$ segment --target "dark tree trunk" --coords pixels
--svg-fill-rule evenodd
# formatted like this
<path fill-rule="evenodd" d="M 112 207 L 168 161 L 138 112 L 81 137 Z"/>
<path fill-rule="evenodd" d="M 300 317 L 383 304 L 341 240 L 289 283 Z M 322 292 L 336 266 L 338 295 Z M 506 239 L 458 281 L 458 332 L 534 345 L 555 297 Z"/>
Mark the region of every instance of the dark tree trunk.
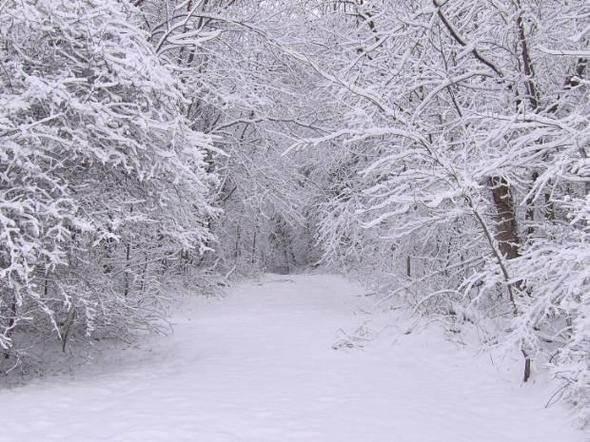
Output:
<path fill-rule="evenodd" d="M 498 246 L 504 258 L 509 260 L 520 256 L 520 239 L 518 235 L 515 210 L 510 187 L 505 178 L 501 177 L 492 177 L 490 180 L 490 186 L 496 211 L 496 239 L 498 242 Z"/>

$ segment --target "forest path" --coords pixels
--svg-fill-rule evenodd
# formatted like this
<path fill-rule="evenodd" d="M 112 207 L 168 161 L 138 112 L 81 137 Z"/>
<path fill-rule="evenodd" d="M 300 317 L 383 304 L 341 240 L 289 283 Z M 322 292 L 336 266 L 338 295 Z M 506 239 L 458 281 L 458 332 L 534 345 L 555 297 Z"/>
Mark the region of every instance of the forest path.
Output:
<path fill-rule="evenodd" d="M 584 442 L 583 433 L 574 430 L 561 407 L 543 408 L 546 391 L 535 385 L 524 386 L 492 366 L 488 357 L 475 358 L 473 354 L 445 341 L 438 330 L 427 330 L 369 345 L 361 350 L 333 350 L 340 328 L 362 323 L 363 315 L 359 309 L 369 301 L 360 288 L 337 276 L 319 275 L 283 276 L 269 275 L 233 288 L 224 300 L 206 301 L 191 298 L 174 318 L 175 335 L 151 340 L 148 349 L 121 355 L 117 365 L 95 366 L 94 372 L 36 382 L 25 387 L 0 392 L 0 441 L 187 441 L 208 442 L 229 441 L 428 442 Z"/>

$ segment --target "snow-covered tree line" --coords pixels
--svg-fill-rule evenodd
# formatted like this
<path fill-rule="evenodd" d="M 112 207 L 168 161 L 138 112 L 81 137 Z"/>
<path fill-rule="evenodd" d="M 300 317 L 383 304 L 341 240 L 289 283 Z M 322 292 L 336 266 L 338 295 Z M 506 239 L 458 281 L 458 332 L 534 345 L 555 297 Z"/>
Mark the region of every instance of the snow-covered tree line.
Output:
<path fill-rule="evenodd" d="M 161 284 L 183 276 L 215 272 L 223 276 L 256 270 L 289 271 L 308 262 L 312 235 L 301 208 L 305 197 L 305 163 L 298 167 L 281 153 L 296 133 L 315 133 L 313 116 L 305 97 L 294 97 L 294 83 L 301 91 L 307 78 L 306 66 L 281 52 L 271 37 L 282 33 L 291 12 L 270 4 L 260 9 L 258 2 L 144 0 L 10 1 L 2 3 L 0 12 L 2 104 L 2 169 L 0 335 L 2 372 L 8 372 L 34 358 L 41 345 L 66 350 L 69 343 L 106 338 L 120 338 L 137 331 L 158 329 L 164 324 L 167 296 Z"/>
<path fill-rule="evenodd" d="M 150 39 L 168 65 L 173 67 L 188 92 L 187 115 L 195 128 L 216 138 L 223 152 L 211 155 L 211 166 L 221 181 L 213 196 L 214 204 L 226 214 L 211 225 L 216 241 L 215 269 L 226 274 L 262 270 L 286 272 L 313 260 L 308 252 L 312 244 L 312 235 L 301 212 L 307 193 L 305 189 L 305 162 L 282 155 L 286 146 L 302 133 L 317 134 L 317 112 L 303 92 L 310 74 L 306 65 L 287 55 L 275 38 L 290 42 L 303 39 L 291 19 L 301 15 L 301 7 L 295 2 L 221 1 L 180 1 L 146 0 L 138 3 L 151 34 Z"/>
<path fill-rule="evenodd" d="M 290 148 L 324 150 L 315 177 L 326 193 L 318 194 L 314 208 L 318 239 L 327 260 L 341 268 L 369 275 L 391 300 L 406 299 L 418 313 L 437 315 L 454 326 L 470 323 L 479 328 L 487 345 L 513 347 L 523 355 L 524 381 L 531 377 L 531 366 L 549 365 L 563 384 L 559 394 L 575 404 L 583 420 L 590 412 L 590 232 L 588 216 L 590 204 L 588 65 L 588 3 L 581 1 L 427 1 L 395 2 L 359 0 L 355 2 L 334 2 L 322 9 L 319 2 L 311 27 L 315 39 L 303 55 L 322 78 L 321 88 L 333 102 L 334 120 L 329 133 L 316 137 L 301 137 Z"/>
<path fill-rule="evenodd" d="M 548 364 L 563 384 L 560 394 L 576 404 L 582 418 L 590 414 L 590 246 L 590 195 L 588 73 L 589 6 L 582 0 L 371 1 L 137 0 L 10 0 L 0 3 L 0 227 L 0 344 L 6 357 L 1 367 L 11 369 L 34 338 L 63 344 L 86 336 L 114 336 L 156 326 L 164 308 L 160 286 L 164 277 L 210 269 L 223 275 L 260 270 L 287 271 L 317 262 L 366 277 L 383 292 L 382 302 L 405 300 L 417 313 L 438 316 L 456 329 L 461 325 L 478 327 L 486 344 L 516 349 L 522 355 L 525 380 L 537 366 Z"/>
<path fill-rule="evenodd" d="M 159 286 L 162 274 L 177 270 L 188 251 L 206 252 L 212 237 L 207 222 L 216 214 L 210 203 L 212 189 L 217 185 L 215 175 L 209 172 L 206 158 L 214 147 L 210 137 L 192 128 L 185 115 L 186 101 L 180 80 L 160 62 L 136 11 L 114 0 L 3 1 L 0 16 L 1 47 L 0 52 L 0 338 L 3 371 L 16 366 L 29 346 L 48 345 L 58 340 L 64 350 L 69 338 L 124 336 L 128 331 L 158 327 L 163 311 Z"/>

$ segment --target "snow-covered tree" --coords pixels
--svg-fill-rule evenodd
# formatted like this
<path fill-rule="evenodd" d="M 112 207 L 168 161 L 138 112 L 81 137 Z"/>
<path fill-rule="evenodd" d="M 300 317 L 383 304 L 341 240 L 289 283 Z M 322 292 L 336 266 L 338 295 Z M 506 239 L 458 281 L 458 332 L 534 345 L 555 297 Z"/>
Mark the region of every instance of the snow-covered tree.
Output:
<path fill-rule="evenodd" d="M 146 328 L 162 315 L 156 283 L 169 261 L 179 258 L 181 251 L 193 249 L 204 252 L 210 236 L 206 221 L 213 213 L 208 201 L 213 176 L 207 173 L 204 159 L 212 140 L 191 128 L 182 113 L 184 101 L 178 81 L 161 64 L 132 8 L 114 0 L 5 1 L 0 16 L 0 30 L 2 34 L 0 114 L 1 147 L 0 152 L 0 343 L 7 356 L 19 357 L 19 335 L 36 334 L 44 339 L 57 335 L 65 349 L 67 338 L 77 332 L 117 336 L 133 328 Z"/>
<path fill-rule="evenodd" d="M 512 343 L 525 356 L 525 380 L 530 377 L 531 360 L 551 361 L 557 374 L 569 382 L 565 392 L 579 404 L 588 396 L 586 342 L 588 272 L 586 207 L 588 200 L 588 136 L 587 27 L 582 23 L 588 8 L 581 2 L 431 2 L 335 2 L 328 8 L 318 8 L 310 28 L 322 43 L 296 50 L 322 78 L 327 102 L 334 102 L 331 133 L 299 139 L 292 147 L 326 149 L 324 165 L 334 164 L 333 149 L 341 149 L 339 165 L 316 180 L 328 185 L 336 178 L 335 192 L 318 195 L 318 237 L 329 259 L 369 273 L 386 275 L 389 296 L 403 295 L 417 310 L 440 314 L 455 321 L 467 319 L 489 329 L 501 342 Z"/>
<path fill-rule="evenodd" d="M 310 73 L 307 66 L 286 54 L 281 45 L 299 38 L 297 25 L 305 16 L 297 2 L 286 4 L 282 2 L 182 1 L 147 0 L 141 3 L 140 9 L 151 33 L 150 39 L 160 56 L 174 71 L 189 93 L 185 97 L 191 102 L 184 110 L 193 127 L 215 137 L 223 153 L 213 153 L 208 157 L 209 167 L 220 175 L 220 184 L 215 195 L 215 205 L 224 210 L 225 215 L 212 225 L 218 241 L 215 255 L 210 256 L 223 272 L 237 271 L 293 269 L 311 260 L 308 254 L 312 238 L 301 210 L 307 197 L 300 171 L 305 168 L 306 156 L 297 159 L 281 155 L 292 139 L 303 132 L 319 134 L 321 124 L 317 110 L 301 92 L 305 89 Z M 288 19 L 292 22 L 285 28 Z"/>

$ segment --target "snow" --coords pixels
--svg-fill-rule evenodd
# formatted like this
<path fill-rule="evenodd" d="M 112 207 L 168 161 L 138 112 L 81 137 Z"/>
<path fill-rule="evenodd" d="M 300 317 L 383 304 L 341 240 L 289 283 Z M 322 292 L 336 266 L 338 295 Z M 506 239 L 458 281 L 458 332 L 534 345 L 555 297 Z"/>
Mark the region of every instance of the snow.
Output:
<path fill-rule="evenodd" d="M 268 276 L 236 286 L 223 300 L 189 299 L 174 317 L 175 333 L 171 336 L 148 340 L 140 349 L 118 355 L 117 366 L 98 360 L 94 368 L 0 392 L 2 427 L 0 441 L 242 441 L 261 442 L 268 441 L 523 442 L 584 442 L 584 433 L 575 430 L 563 407 L 543 408 L 550 390 L 540 383 L 522 386 L 512 373 L 495 368 L 487 355 L 476 356 L 472 351 L 447 341 L 434 326 L 406 335 L 404 326 L 393 324 L 386 337 L 357 349 L 333 348 L 345 331 L 367 320 L 363 312 L 371 302 L 362 289 L 340 277 L 329 275 Z"/>

